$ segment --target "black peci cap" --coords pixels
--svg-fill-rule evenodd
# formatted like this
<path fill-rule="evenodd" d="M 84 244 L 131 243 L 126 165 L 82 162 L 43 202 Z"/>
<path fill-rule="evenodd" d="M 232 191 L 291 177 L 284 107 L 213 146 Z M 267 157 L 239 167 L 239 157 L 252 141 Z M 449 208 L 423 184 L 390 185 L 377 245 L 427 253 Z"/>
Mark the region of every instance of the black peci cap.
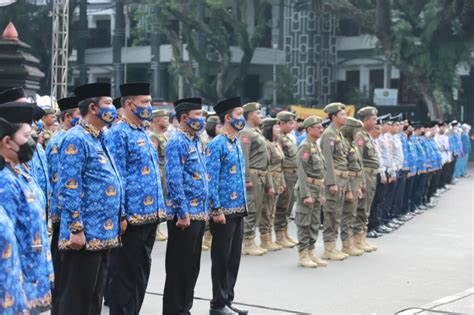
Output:
<path fill-rule="evenodd" d="M 4 90 L 0 92 L 0 104 L 6 103 L 9 102 L 14 102 L 19 99 L 22 98 L 26 97 L 23 88 L 19 87 L 14 87 L 16 88 L 9 88 Z"/>
<path fill-rule="evenodd" d="M 78 108 L 78 99 L 75 97 L 67 97 L 65 98 L 59 99 L 57 102 L 60 110 L 63 111 L 71 109 Z"/>
<path fill-rule="evenodd" d="M 178 100 L 174 102 L 175 113 L 176 112 L 177 113 L 182 111 L 191 110 L 201 109 L 202 107 L 202 99 L 200 98 L 187 98 L 179 100 Z"/>
<path fill-rule="evenodd" d="M 241 98 L 239 97 L 232 97 L 230 98 L 224 99 L 219 101 L 214 105 L 214 109 L 218 116 L 230 110 L 238 107 L 242 107 Z"/>
<path fill-rule="evenodd" d="M 99 97 L 110 97 L 111 95 L 111 85 L 108 83 L 91 83 L 93 84 L 88 84 L 80 86 L 75 88 L 74 92 L 79 102 L 86 99 L 90 98 Z"/>
<path fill-rule="evenodd" d="M 8 102 L 0 105 L 0 117 L 6 120 L 11 123 L 26 123 L 31 124 L 33 120 L 33 108 L 32 104 L 20 102 Z"/>
<path fill-rule="evenodd" d="M 120 89 L 121 97 L 131 96 L 142 95 L 150 95 L 150 83 L 142 82 L 139 82 L 135 83 L 127 83 L 120 85 Z"/>

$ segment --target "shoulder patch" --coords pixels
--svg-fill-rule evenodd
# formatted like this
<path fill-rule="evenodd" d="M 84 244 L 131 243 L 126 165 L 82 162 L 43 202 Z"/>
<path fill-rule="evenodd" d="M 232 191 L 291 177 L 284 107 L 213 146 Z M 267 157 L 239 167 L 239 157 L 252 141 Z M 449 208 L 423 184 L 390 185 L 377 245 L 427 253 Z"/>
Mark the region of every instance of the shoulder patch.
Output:
<path fill-rule="evenodd" d="M 303 151 L 302 155 L 302 159 L 305 161 L 307 161 L 309 159 L 310 153 L 307 151 Z"/>
<path fill-rule="evenodd" d="M 245 134 L 242 138 L 242 142 L 245 144 L 249 144 L 250 142 L 250 137 L 246 135 Z"/>
<path fill-rule="evenodd" d="M 363 146 L 364 144 L 364 140 L 361 138 L 359 138 L 356 142 L 358 146 Z"/>

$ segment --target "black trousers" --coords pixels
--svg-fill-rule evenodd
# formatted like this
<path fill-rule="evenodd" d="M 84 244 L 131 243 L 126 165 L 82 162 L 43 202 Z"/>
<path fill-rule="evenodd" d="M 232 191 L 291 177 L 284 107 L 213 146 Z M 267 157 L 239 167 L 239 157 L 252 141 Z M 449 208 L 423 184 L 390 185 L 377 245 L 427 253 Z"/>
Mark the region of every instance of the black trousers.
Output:
<path fill-rule="evenodd" d="M 202 240 L 205 227 L 205 221 L 191 221 L 191 225 L 184 230 L 176 226 L 176 220 L 167 222 L 168 232 L 168 237 L 165 264 L 166 274 L 166 278 L 163 299 L 163 315 L 189 314 L 193 304 L 194 292 L 195 285 L 199 274 L 200 268 Z"/>
<path fill-rule="evenodd" d="M 412 194 L 415 181 L 415 180 L 417 176 L 416 175 L 409 177 L 407 176 L 403 199 L 402 213 L 405 214 L 414 211 L 413 199 L 412 198 L 413 194 Z"/>
<path fill-rule="evenodd" d="M 397 178 L 397 183 L 396 188 L 394 192 L 394 196 L 392 206 L 391 212 L 394 217 L 398 217 L 402 215 L 403 215 L 403 209 L 402 211 L 404 200 L 404 196 L 406 188 L 406 184 L 408 171 L 402 171 L 404 170 L 400 171 L 399 172 Z"/>
<path fill-rule="evenodd" d="M 52 304 L 51 315 L 59 315 L 60 292 L 61 293 L 60 285 L 61 257 L 58 247 L 59 233 L 60 225 L 55 223 L 52 226 L 51 252 L 52 258 L 53 268 L 55 277 L 54 281 L 54 285 L 52 289 Z"/>
<path fill-rule="evenodd" d="M 211 306 L 217 308 L 223 307 L 226 305 L 231 305 L 234 299 L 234 289 L 237 279 L 240 264 L 243 236 L 243 217 L 227 218 L 226 224 L 217 224 L 212 221 L 210 223 L 210 229 L 213 236 L 213 243 L 211 249 L 211 254 L 212 266 L 211 270 L 213 291 L 213 297 L 211 302 Z"/>
<path fill-rule="evenodd" d="M 385 186 L 387 186 L 385 190 L 385 194 L 382 199 L 381 204 L 381 217 L 383 224 L 387 223 L 394 217 L 392 212 L 393 204 L 395 197 L 395 192 L 397 188 L 398 183 L 397 179 L 395 182 L 393 182 L 385 184 Z M 392 178 L 391 177 L 387 177 L 387 181 Z"/>
<path fill-rule="evenodd" d="M 376 189 L 373 201 L 371 207 L 371 209 L 368 221 L 368 230 L 372 230 L 383 224 L 382 219 L 382 202 L 384 199 L 387 189 L 387 184 L 381 184 L 381 178 L 379 174 L 377 174 L 377 182 Z"/>
<path fill-rule="evenodd" d="M 156 235 L 157 223 L 151 223 L 142 225 L 128 225 L 126 232 L 122 236 L 122 247 L 111 250 L 109 267 L 108 300 L 111 315 L 138 315 L 144 299 L 150 273 L 152 260 L 151 255 Z"/>
<path fill-rule="evenodd" d="M 429 186 L 429 191 L 428 189 L 427 198 L 429 202 L 430 200 L 436 192 L 439 187 L 440 180 L 441 174 L 441 170 L 436 170 L 438 171 L 433 172 Z"/>
<path fill-rule="evenodd" d="M 83 249 L 78 251 L 68 250 L 61 252 L 61 276 L 60 281 L 61 297 L 59 306 L 61 315 L 101 315 L 102 301 L 105 287 L 107 266 L 109 258 L 109 250 L 89 251 Z"/>
<path fill-rule="evenodd" d="M 415 207 L 419 207 L 423 202 L 423 198 L 426 186 L 427 186 L 428 175 L 427 173 L 424 173 L 417 175 L 414 184 L 412 195 L 413 196 L 412 200 Z"/>
<path fill-rule="evenodd" d="M 450 163 L 448 162 L 444 164 L 441 170 L 440 179 L 439 188 L 443 188 L 447 183 L 448 185 L 448 176 L 450 167 Z"/>

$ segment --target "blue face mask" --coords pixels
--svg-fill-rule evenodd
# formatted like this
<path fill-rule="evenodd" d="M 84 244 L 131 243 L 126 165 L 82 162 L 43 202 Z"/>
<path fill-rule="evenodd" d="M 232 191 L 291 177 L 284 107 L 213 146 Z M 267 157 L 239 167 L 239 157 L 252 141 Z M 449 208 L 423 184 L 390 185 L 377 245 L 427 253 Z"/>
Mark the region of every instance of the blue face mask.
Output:
<path fill-rule="evenodd" d="M 44 126 L 42 120 L 38 120 L 36 123 L 37 131 L 38 134 L 42 133 L 44 129 Z"/>
<path fill-rule="evenodd" d="M 187 123 L 188 125 L 193 131 L 198 132 L 202 131 L 204 129 L 205 125 L 205 120 L 203 117 L 197 118 L 193 118 L 189 117 Z"/>
<path fill-rule="evenodd" d="M 76 117 L 72 117 L 70 121 L 71 126 L 73 127 L 77 125 L 79 123 L 80 119 L 81 118 Z"/>
<path fill-rule="evenodd" d="M 243 117 L 239 118 L 231 118 L 230 123 L 231 126 L 238 131 L 240 131 L 245 127 L 246 123 L 245 118 Z"/>
<path fill-rule="evenodd" d="M 151 105 L 149 105 L 145 107 L 140 107 L 134 104 L 135 105 L 135 109 L 133 112 L 136 117 L 143 121 L 151 121 L 152 119 L 152 110 L 153 110 Z"/>
<path fill-rule="evenodd" d="M 107 124 L 111 124 L 117 117 L 118 116 L 116 108 L 113 106 L 109 107 L 105 107 L 107 108 L 99 107 L 99 112 L 97 116 L 98 118 Z"/>

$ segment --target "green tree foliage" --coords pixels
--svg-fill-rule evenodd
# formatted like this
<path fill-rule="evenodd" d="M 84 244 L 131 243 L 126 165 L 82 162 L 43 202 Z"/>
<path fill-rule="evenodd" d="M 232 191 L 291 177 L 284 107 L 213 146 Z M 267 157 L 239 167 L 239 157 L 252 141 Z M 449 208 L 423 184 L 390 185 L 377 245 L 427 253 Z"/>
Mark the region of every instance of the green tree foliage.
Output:
<path fill-rule="evenodd" d="M 353 21 L 359 24 L 363 30 L 377 36 L 385 56 L 399 69 L 405 74 L 423 98 L 433 119 L 442 118 L 444 112 L 449 111 L 454 104 L 453 93 L 453 88 L 460 88 L 459 78 L 455 71 L 459 64 L 472 62 L 470 53 L 473 47 L 474 31 L 474 1 L 464 0 L 422 0 L 418 1 L 406 0 L 338 0 L 333 3 L 334 8 L 341 14 L 351 17 Z"/>
<path fill-rule="evenodd" d="M 271 20 L 264 14 L 270 5 L 270 1 L 260 0 L 245 1 L 235 0 L 230 2 L 222 0 L 150 0 L 160 8 L 158 16 L 151 17 L 158 28 L 164 34 L 171 44 L 174 58 L 172 64 L 174 72 L 182 76 L 188 85 L 199 91 L 202 96 L 211 101 L 232 95 L 239 94 L 243 87 L 242 82 L 248 71 L 255 50 L 261 42 L 265 33 L 271 25 Z M 249 27 L 245 20 L 248 2 L 252 4 L 255 15 L 253 31 L 249 31 Z M 232 64 L 232 45 L 241 48 L 242 54 L 238 64 Z M 184 58 L 185 54 L 189 54 L 189 58 Z"/>

